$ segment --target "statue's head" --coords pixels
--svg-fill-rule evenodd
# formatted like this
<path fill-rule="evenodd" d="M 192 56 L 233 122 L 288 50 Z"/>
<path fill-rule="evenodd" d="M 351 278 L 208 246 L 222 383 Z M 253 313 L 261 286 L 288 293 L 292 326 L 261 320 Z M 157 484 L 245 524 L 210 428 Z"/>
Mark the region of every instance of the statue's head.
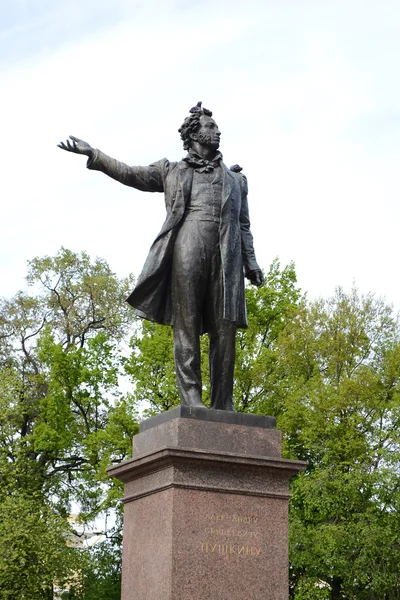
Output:
<path fill-rule="evenodd" d="M 198 102 L 196 106 L 190 109 L 190 114 L 184 121 L 179 130 L 185 151 L 191 148 L 194 141 L 217 150 L 220 142 L 220 133 L 217 125 L 212 117 L 212 113 L 209 109 L 202 108 L 202 102 Z"/>

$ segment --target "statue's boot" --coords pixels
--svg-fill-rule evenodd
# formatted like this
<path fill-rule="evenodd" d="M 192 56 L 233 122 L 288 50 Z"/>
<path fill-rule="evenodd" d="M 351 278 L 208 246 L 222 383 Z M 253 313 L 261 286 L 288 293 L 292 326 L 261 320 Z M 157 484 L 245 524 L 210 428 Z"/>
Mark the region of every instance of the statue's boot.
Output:
<path fill-rule="evenodd" d="M 190 389 L 192 390 L 186 390 L 182 396 L 181 397 L 182 404 L 188 406 L 193 406 L 197 407 L 206 408 L 206 407 L 202 402 L 199 395 L 198 391 L 194 389 Z"/>
<path fill-rule="evenodd" d="M 230 402 L 226 404 L 223 409 L 224 410 L 232 412 L 237 412 L 232 402 Z"/>

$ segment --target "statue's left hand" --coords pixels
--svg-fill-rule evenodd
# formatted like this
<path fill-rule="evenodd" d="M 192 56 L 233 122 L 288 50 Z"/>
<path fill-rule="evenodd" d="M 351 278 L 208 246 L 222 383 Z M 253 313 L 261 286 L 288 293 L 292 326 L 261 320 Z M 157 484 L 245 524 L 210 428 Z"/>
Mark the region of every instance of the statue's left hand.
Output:
<path fill-rule="evenodd" d="M 264 283 L 264 279 L 262 271 L 260 269 L 256 270 L 250 271 L 247 275 L 248 280 L 249 279 L 252 284 L 258 287 L 262 286 Z"/>
<path fill-rule="evenodd" d="M 76 137 L 71 135 L 66 142 L 67 143 L 61 142 L 57 145 L 60 148 L 67 151 L 80 154 L 83 154 L 89 157 L 92 157 L 94 151 L 92 147 L 86 142 Z"/>

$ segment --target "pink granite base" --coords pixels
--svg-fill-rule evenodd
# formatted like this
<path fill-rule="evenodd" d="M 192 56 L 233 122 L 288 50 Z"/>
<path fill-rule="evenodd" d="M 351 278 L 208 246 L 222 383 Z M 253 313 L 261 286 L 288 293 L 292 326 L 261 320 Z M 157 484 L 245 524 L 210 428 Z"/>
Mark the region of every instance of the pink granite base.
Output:
<path fill-rule="evenodd" d="M 288 482 L 290 477 L 304 468 L 304 463 L 280 459 L 279 445 L 280 435 L 276 430 L 221 423 L 210 423 L 178 418 L 139 434 L 135 439 L 136 458 L 112 468 L 108 472 L 125 482 L 125 503 L 122 590 L 122 600 L 264 600 L 288 600 Z M 234 452 L 234 438 L 242 440 L 235 445 L 241 452 Z"/>

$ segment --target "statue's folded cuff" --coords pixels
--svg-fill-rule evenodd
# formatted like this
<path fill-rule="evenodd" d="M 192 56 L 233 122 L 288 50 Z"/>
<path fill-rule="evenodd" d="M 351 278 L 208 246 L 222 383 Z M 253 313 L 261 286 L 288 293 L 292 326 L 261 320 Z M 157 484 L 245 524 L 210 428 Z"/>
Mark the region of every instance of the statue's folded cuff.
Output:
<path fill-rule="evenodd" d="M 261 271 L 261 270 L 258 264 L 253 259 L 252 261 L 248 261 L 247 264 L 244 265 L 245 272 L 245 276 L 248 277 L 250 273 L 254 272 L 255 271 Z"/>
<path fill-rule="evenodd" d="M 97 157 L 99 152 L 97 149 L 94 149 L 92 155 L 88 157 L 87 164 L 86 162 L 86 167 L 90 169 L 93 168 L 93 163 L 96 162 Z"/>

